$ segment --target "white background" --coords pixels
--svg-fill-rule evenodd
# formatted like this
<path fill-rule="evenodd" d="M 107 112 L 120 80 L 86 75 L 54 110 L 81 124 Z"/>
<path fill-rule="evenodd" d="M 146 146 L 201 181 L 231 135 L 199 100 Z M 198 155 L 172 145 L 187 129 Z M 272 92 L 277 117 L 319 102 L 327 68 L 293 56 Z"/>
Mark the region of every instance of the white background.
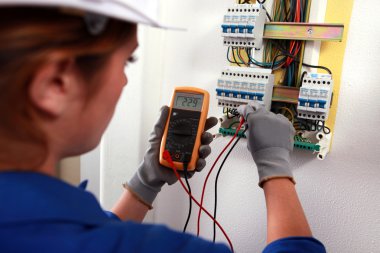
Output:
<path fill-rule="evenodd" d="M 380 59 L 380 30 L 376 26 L 380 2 L 373 0 L 355 1 L 345 56 L 335 133 L 332 150 L 325 161 L 320 161 L 308 152 L 296 150 L 292 158 L 293 170 L 297 183 L 297 190 L 315 236 L 323 242 L 330 253 L 380 252 L 380 136 L 377 129 L 380 124 Z M 226 63 L 225 54 L 219 29 L 223 13 L 233 0 L 178 1 L 166 0 L 161 15 L 163 20 L 187 27 L 189 32 L 164 32 L 149 28 L 140 28 L 140 48 L 137 54 L 140 62 L 128 68 L 130 82 L 120 102 L 114 119 L 103 140 L 97 160 L 100 170 L 89 171 L 87 166 L 82 166 L 87 172 L 81 178 L 95 178 L 91 186 L 100 199 L 105 208 L 110 208 L 122 191 L 121 184 L 132 176 L 147 147 L 147 140 L 161 105 L 169 102 L 173 87 L 187 85 L 200 87 L 209 91 L 211 95 L 210 115 L 220 116 L 222 110 L 216 107 L 214 91 L 219 73 Z M 237 252 L 260 252 L 265 247 L 266 219 L 263 192 L 257 185 L 257 172 L 251 157 L 245 147 L 245 141 L 241 141 L 226 164 L 219 180 L 219 197 L 218 218 L 230 236 Z M 181 231 L 187 214 L 188 200 L 182 189 L 177 184 L 171 187 L 165 187 L 155 203 L 155 211 L 151 213 L 148 220 L 164 224 Z M 212 143 L 213 152 L 203 173 L 199 173 L 190 181 L 195 195 L 199 199 L 202 183 L 211 163 L 228 139 L 219 138 Z M 202 216 L 202 237 L 211 238 L 212 226 L 206 216 Z M 213 207 L 213 176 L 206 193 L 206 206 L 210 211 Z M 196 221 L 194 209 L 189 229 L 194 233 Z M 218 240 L 223 241 L 223 236 L 218 232 Z M 100 180 L 100 187 L 95 183 Z"/>

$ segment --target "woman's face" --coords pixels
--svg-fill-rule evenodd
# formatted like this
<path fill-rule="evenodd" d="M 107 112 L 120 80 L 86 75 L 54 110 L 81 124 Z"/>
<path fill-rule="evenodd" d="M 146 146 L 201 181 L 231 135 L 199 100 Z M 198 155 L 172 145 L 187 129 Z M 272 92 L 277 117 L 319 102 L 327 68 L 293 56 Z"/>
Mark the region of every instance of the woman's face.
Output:
<path fill-rule="evenodd" d="M 125 68 L 126 64 L 131 58 L 133 53 L 138 45 L 136 31 L 126 43 L 112 54 L 103 69 L 99 70 L 98 77 L 95 81 L 98 88 L 94 95 L 88 98 L 84 95 L 80 97 L 83 101 L 81 110 L 77 110 L 74 117 L 71 117 L 70 122 L 74 128 L 72 129 L 73 133 L 71 140 L 67 144 L 67 149 L 62 151 L 62 156 L 69 156 L 81 154 L 90 150 L 96 147 L 100 141 L 101 137 L 109 123 L 114 113 L 116 105 L 121 95 L 123 88 L 128 84 L 128 79 L 125 73 Z M 92 86 L 84 84 L 83 87 L 89 88 Z"/>

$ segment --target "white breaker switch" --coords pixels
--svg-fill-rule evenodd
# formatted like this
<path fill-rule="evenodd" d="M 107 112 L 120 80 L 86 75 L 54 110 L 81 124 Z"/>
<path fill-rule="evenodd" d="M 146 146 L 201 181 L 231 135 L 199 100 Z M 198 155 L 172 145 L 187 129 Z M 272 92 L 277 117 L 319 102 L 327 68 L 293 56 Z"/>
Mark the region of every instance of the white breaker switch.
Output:
<path fill-rule="evenodd" d="M 332 99 L 333 89 L 333 82 L 331 74 L 324 74 L 308 73 L 303 80 L 300 89 L 298 103 L 298 118 L 302 118 L 307 119 L 324 121 L 327 120 Z"/>
<path fill-rule="evenodd" d="M 247 47 L 252 47 L 257 49 L 261 49 L 263 43 L 263 39 L 264 29 L 266 18 L 266 13 L 264 9 L 258 4 L 236 4 L 228 9 L 227 13 L 224 17 L 223 25 L 221 25 L 222 31 L 222 35 L 224 38 L 224 46 Z"/>
<path fill-rule="evenodd" d="M 219 80 L 218 78 L 218 83 L 216 91 L 216 97 L 218 101 L 218 107 L 236 108 L 243 104 L 247 104 L 251 101 L 256 101 L 265 106 L 270 111 L 274 81 L 274 76 L 269 69 L 250 68 L 234 67 L 229 67 L 223 71 Z"/>

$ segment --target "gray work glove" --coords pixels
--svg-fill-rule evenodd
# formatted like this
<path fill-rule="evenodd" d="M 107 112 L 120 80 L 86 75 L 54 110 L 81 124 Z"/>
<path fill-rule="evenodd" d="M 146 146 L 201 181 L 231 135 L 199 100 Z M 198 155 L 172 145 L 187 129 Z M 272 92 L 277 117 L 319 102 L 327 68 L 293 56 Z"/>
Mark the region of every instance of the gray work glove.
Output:
<path fill-rule="evenodd" d="M 144 156 L 144 158 L 137 171 L 129 182 L 123 185 L 128 189 L 141 201 L 150 207 L 163 186 L 166 182 L 170 185 L 174 184 L 178 179 L 172 169 L 160 165 L 159 158 L 160 147 L 163 134 L 169 113 L 169 107 L 163 106 L 161 109 L 161 114 L 150 136 L 149 141 L 150 145 Z M 189 178 L 193 176 L 196 171 L 201 171 L 206 166 L 206 162 L 205 158 L 211 153 L 211 149 L 209 145 L 213 139 L 212 133 L 204 132 L 201 138 L 201 145 L 199 149 L 199 157 L 195 171 L 189 172 L 187 173 Z M 214 117 L 212 117 L 207 119 L 205 126 L 205 131 L 206 131 L 216 125 L 219 121 Z M 184 176 L 183 172 L 178 171 L 183 176 Z"/>
<path fill-rule="evenodd" d="M 261 187 L 267 181 L 274 178 L 290 178 L 295 184 L 290 167 L 290 154 L 293 149 L 295 131 L 291 123 L 287 118 L 280 114 L 275 114 L 266 110 L 263 106 L 257 103 L 253 103 L 249 105 L 243 105 L 238 108 L 239 114 L 243 116 L 246 121 L 246 125 L 249 129 L 246 131 L 247 141 L 247 145 L 258 168 L 259 180 L 259 186 Z"/>

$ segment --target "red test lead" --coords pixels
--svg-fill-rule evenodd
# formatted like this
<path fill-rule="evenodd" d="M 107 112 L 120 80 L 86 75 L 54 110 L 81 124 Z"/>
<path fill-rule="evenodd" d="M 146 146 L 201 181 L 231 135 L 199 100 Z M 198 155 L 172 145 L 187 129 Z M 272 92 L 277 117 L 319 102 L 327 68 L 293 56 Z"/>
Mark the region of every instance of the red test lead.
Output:
<path fill-rule="evenodd" d="M 240 130 L 245 121 L 244 120 L 243 116 L 238 127 L 234 135 L 230 141 L 219 155 L 212 166 L 207 176 L 206 177 L 203 187 L 201 198 L 201 204 L 199 205 L 203 206 L 204 196 L 207 183 L 208 179 L 212 172 L 215 166 L 220 158 L 230 145 L 233 142 Z M 197 236 L 199 236 L 200 230 L 200 222 L 201 214 L 201 210 L 200 208 L 198 213 L 197 230 Z"/>
<path fill-rule="evenodd" d="M 175 167 L 170 154 L 167 150 L 165 150 L 162 157 L 170 164 L 176 176 L 181 184 L 183 188 L 186 192 L 191 198 L 200 208 L 200 210 L 202 210 L 212 219 L 222 232 L 226 238 L 228 242 L 232 252 L 234 252 L 233 246 L 231 241 L 227 234 L 223 228 L 219 223 L 219 222 L 215 220 L 211 214 L 195 199 L 185 186 L 176 168 Z"/>

